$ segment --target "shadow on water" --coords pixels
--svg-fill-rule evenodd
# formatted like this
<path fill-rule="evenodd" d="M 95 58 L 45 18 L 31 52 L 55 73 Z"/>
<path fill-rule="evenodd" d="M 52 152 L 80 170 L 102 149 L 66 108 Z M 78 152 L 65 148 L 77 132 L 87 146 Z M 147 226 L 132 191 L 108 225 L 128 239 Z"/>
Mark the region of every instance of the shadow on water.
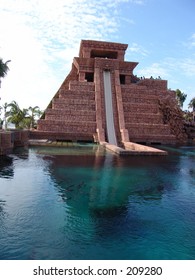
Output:
<path fill-rule="evenodd" d="M 15 148 L 12 156 L 16 157 L 14 158 L 16 159 L 27 160 L 29 157 L 29 151 L 28 147 L 19 147 Z"/>
<path fill-rule="evenodd" d="M 14 164 L 16 164 L 17 160 L 21 159 L 22 160 L 27 160 L 29 156 L 29 150 L 26 148 L 25 150 L 22 146 L 22 148 L 16 148 L 13 153 L 8 156 L 0 156 L 0 178 L 11 179 L 14 177 Z"/>
<path fill-rule="evenodd" d="M 0 178 L 4 178 L 8 179 L 13 178 L 14 174 L 13 165 L 13 158 L 8 156 L 0 156 Z"/>
<path fill-rule="evenodd" d="M 0 198 L 0 218 L 5 216 L 5 212 L 4 209 L 6 205 L 6 201 L 5 200 L 1 200 Z"/>
<path fill-rule="evenodd" d="M 170 155 L 175 154 L 177 154 L 187 156 L 195 156 L 195 149 L 194 145 L 187 145 L 183 146 L 179 145 L 175 145 L 171 146 L 161 146 L 162 149 L 168 151 Z"/>
<path fill-rule="evenodd" d="M 86 156 L 82 157 L 78 156 L 71 157 L 63 156 L 53 157 L 49 169 L 59 194 L 68 207 L 70 212 L 75 216 L 85 219 L 89 219 L 94 221 L 94 230 L 98 236 L 104 234 L 104 237 L 126 231 L 131 231 L 139 228 L 143 230 L 143 222 L 136 218 L 136 213 L 131 205 L 130 201 L 137 197 L 136 200 L 146 200 L 157 201 L 162 199 L 164 193 L 168 191 L 172 191 L 175 187 L 168 175 L 164 176 L 168 172 L 172 173 L 174 170 L 169 170 L 167 157 L 141 157 L 121 158 L 112 154 L 108 153 L 104 156 Z M 83 227 L 79 223 L 78 227 Z"/>
<path fill-rule="evenodd" d="M 77 209 L 77 205 L 81 206 L 80 200 L 85 200 L 85 206 L 98 215 L 98 211 L 106 213 L 117 213 L 116 208 L 129 204 L 128 203 L 129 196 L 136 195 L 146 199 L 160 199 L 164 192 L 174 190 L 174 183 L 169 176 L 174 172 L 176 172 L 177 166 L 170 167 L 166 157 L 155 157 L 149 158 L 142 157 L 120 158 L 112 154 L 107 153 L 106 156 L 89 156 L 87 155 L 83 157 L 77 156 L 72 157 L 60 156 L 52 158 L 50 168 L 49 166 L 50 172 L 61 196 L 66 203 L 74 205 Z"/>

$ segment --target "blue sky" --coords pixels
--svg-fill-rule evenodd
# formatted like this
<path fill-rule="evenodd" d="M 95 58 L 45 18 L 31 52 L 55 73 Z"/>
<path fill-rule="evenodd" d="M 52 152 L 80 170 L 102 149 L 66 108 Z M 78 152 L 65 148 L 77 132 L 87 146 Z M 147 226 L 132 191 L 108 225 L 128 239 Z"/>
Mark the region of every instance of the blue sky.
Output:
<path fill-rule="evenodd" d="M 38 105 L 44 110 L 58 89 L 71 68 L 73 57 L 78 55 L 81 39 L 99 40 L 124 43 L 128 44 L 125 60 L 140 62 L 133 73 L 139 76 L 152 77 L 162 76 L 160 77 L 168 80 L 168 87 L 172 89 L 179 89 L 189 95 L 183 107 L 186 109 L 189 102 L 195 95 L 195 0 L 189 0 L 74 0 L 0 0 L 0 56 L 5 61 L 11 59 L 10 70 L 7 76 L 2 82 L 0 91 L 1 103 L 9 102 L 13 100 L 17 101 L 21 108 Z"/>

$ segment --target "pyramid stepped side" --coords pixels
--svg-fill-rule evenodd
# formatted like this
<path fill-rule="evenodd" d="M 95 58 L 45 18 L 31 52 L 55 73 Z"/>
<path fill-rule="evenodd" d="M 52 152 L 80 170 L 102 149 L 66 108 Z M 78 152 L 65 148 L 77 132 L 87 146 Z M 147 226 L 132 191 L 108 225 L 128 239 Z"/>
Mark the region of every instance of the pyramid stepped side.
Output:
<path fill-rule="evenodd" d="M 52 140 L 78 140 L 93 141 L 96 130 L 96 122 L 95 99 L 95 88 L 94 83 L 84 83 L 77 81 L 69 81 L 72 79 L 68 79 L 69 86 L 68 88 L 64 82 L 56 95 L 52 100 L 49 107 L 45 110 L 45 118 L 38 121 L 38 130 L 40 133 L 39 138 L 48 138 Z"/>
<path fill-rule="evenodd" d="M 64 140 L 79 141 L 77 140 L 103 142 L 107 141 L 107 130 L 105 106 L 105 86 L 103 80 L 103 74 L 105 70 L 110 72 L 113 111 L 113 118 L 116 136 L 118 145 L 123 146 L 125 142 L 150 143 L 172 144 L 178 142 L 178 137 L 170 123 L 166 121 L 166 117 L 160 104 L 164 100 L 171 100 L 169 109 L 173 110 L 175 99 L 175 92 L 167 89 L 167 81 L 160 79 L 140 79 L 135 76 L 133 72 L 138 63 L 124 61 L 127 45 L 118 43 L 94 41 L 90 40 L 82 40 L 80 46 L 79 57 L 74 57 L 71 70 L 45 111 L 44 115 L 38 122 L 38 126 L 37 131 L 33 132 L 32 138 L 42 138 L 54 140 Z"/>
<path fill-rule="evenodd" d="M 128 130 L 129 134 L 130 141 L 140 143 L 175 143 L 176 137 L 172 135 L 170 127 L 168 124 L 164 124 L 163 120 L 163 116 L 159 108 L 159 98 L 164 99 L 167 95 L 167 89 L 166 91 L 163 85 L 159 92 L 158 88 L 151 89 L 146 86 L 137 84 L 138 85 L 122 86 L 122 94 L 123 102 L 124 114 L 126 129 Z M 150 81 L 146 79 L 145 83 L 149 82 L 150 86 Z"/>

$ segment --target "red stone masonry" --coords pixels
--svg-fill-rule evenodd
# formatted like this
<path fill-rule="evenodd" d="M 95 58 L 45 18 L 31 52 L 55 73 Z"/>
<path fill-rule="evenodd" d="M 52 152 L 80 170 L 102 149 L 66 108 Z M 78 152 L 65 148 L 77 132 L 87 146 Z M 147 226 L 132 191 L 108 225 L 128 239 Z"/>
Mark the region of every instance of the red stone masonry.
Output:
<path fill-rule="evenodd" d="M 72 69 L 51 101 L 42 118 L 38 123 L 38 128 L 33 137 L 52 139 L 50 140 L 95 141 L 102 142 L 107 141 L 103 77 L 103 70 L 109 70 L 111 74 L 112 94 L 113 109 L 115 129 L 118 143 L 122 146 L 123 142 L 166 143 L 173 143 L 177 142 L 176 136 L 172 132 L 168 124 L 164 124 L 163 119 L 163 114 L 160 110 L 158 101 L 167 98 L 175 100 L 175 92 L 167 89 L 167 81 L 159 79 L 138 79 L 133 72 L 138 63 L 124 61 L 125 53 L 128 45 L 117 43 L 88 40 L 82 40 L 80 46 L 79 57 L 73 57 Z"/>
<path fill-rule="evenodd" d="M 3 155 L 5 155 L 11 153 L 14 147 L 17 147 L 24 146 L 28 145 L 29 135 L 29 131 L 27 130 L 21 130 L 5 131 L 1 130 L 0 133 L 0 156 Z"/>

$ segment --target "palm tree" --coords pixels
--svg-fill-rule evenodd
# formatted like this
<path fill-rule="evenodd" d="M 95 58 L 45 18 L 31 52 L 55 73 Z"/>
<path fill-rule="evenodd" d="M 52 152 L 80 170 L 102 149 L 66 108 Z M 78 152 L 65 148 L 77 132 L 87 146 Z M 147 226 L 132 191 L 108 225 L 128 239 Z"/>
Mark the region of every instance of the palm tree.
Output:
<path fill-rule="evenodd" d="M 1 78 L 4 78 L 6 76 L 9 69 L 8 65 L 7 64 L 12 60 L 9 60 L 5 62 L 2 61 L 4 60 L 0 58 L 0 88 L 1 86 Z"/>
<path fill-rule="evenodd" d="M 31 107 L 31 105 L 28 109 L 28 113 L 30 118 L 30 127 L 31 129 L 35 127 L 36 119 L 37 116 L 38 118 L 42 115 L 42 111 L 40 110 L 39 106 Z"/>
<path fill-rule="evenodd" d="M 185 101 L 187 97 L 187 94 L 183 93 L 178 89 L 176 91 L 176 97 L 178 104 L 180 107 L 181 108 L 183 108 L 183 104 Z"/>
<path fill-rule="evenodd" d="M 16 125 L 15 126 L 17 129 L 20 128 L 20 125 L 24 118 L 26 117 L 27 113 L 27 109 L 23 109 L 22 111 L 16 101 L 12 101 L 12 102 L 8 104 L 8 107 L 10 107 L 10 109 L 7 113 L 8 118 L 7 120 L 12 123 Z"/>
<path fill-rule="evenodd" d="M 193 117 L 193 121 L 195 121 L 195 96 L 194 99 L 193 97 L 188 105 L 188 108 L 192 108 L 192 109 L 193 113 L 192 111 Z"/>
<path fill-rule="evenodd" d="M 0 131 L 2 129 L 3 121 L 0 117 Z M 0 116 L 1 114 L 2 107 L 0 105 Z"/>
<path fill-rule="evenodd" d="M 195 111 L 195 96 L 194 99 L 193 97 L 188 105 L 189 108 L 192 108 L 192 111 Z"/>
<path fill-rule="evenodd" d="M 6 102 L 2 105 L 1 109 L 2 108 L 4 112 L 4 120 L 3 118 L 4 126 L 5 130 L 7 130 L 7 120 L 8 114 L 7 109 L 9 106 L 10 105 Z"/>
<path fill-rule="evenodd" d="M 36 118 L 40 118 L 40 117 L 42 114 L 43 113 L 38 106 L 32 107 L 31 106 L 27 109 L 21 109 L 16 101 L 12 101 L 11 103 L 5 103 L 2 108 L 1 106 L 0 108 L 4 109 L 4 114 L 5 130 L 7 127 L 7 122 L 14 124 L 16 129 L 21 129 L 25 128 L 29 129 L 30 128 L 34 128 L 36 123 Z"/>

